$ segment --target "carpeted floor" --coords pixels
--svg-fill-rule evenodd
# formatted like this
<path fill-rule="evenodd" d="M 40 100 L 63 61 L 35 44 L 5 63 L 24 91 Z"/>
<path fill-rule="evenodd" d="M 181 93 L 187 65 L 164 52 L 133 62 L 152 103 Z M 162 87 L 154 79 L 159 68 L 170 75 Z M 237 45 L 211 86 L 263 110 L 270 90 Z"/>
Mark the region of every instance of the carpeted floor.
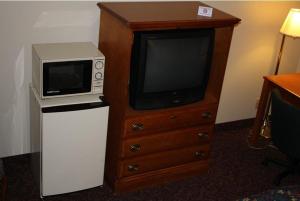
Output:
<path fill-rule="evenodd" d="M 251 149 L 247 146 L 246 137 L 249 132 L 249 128 L 239 128 L 228 130 L 223 128 L 217 130 L 214 136 L 212 148 L 212 165 L 208 173 L 201 176 L 194 177 L 139 191 L 121 194 L 122 195 L 114 195 L 111 190 L 107 185 L 83 191 L 44 198 L 47 201 L 141 201 L 230 201 L 275 188 L 272 184 L 272 179 L 283 169 L 274 165 L 267 167 L 262 166 L 261 163 L 265 156 L 272 156 L 281 157 L 276 151 L 270 149 L 258 150 Z M 8 186 L 7 201 L 35 201 L 40 200 L 37 185 L 33 182 L 32 175 L 30 171 L 30 164 L 29 155 L 5 158 L 4 161 L 8 178 Z M 293 175 L 283 180 L 282 186 L 295 185 L 300 184 L 299 176 Z"/>

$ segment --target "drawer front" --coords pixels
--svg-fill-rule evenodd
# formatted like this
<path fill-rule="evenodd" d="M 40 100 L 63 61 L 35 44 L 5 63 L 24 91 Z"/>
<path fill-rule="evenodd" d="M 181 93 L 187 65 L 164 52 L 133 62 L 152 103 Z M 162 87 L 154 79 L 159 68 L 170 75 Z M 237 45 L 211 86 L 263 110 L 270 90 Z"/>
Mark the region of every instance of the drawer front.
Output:
<path fill-rule="evenodd" d="M 197 146 L 183 149 L 175 150 L 159 153 L 134 158 L 121 161 L 121 168 L 120 177 L 124 177 L 137 174 L 169 167 L 177 165 L 195 161 L 199 161 L 208 159 L 209 155 L 209 145 L 205 145 L 201 146 Z"/>
<path fill-rule="evenodd" d="M 195 126 L 201 124 L 209 123 L 215 121 L 216 114 L 216 110 L 217 106 L 213 106 L 203 109 L 198 109 L 177 112 L 159 115 L 146 115 L 142 117 L 126 119 L 125 124 L 125 137 L 130 137 L 137 136 L 153 132 L 158 132 L 170 130 L 174 130 L 175 128 L 179 128 Z"/>
<path fill-rule="evenodd" d="M 203 144 L 209 142 L 211 135 L 213 131 L 213 125 L 206 126 L 189 128 L 188 129 L 184 129 L 168 132 L 147 136 L 135 138 L 128 139 L 123 142 L 122 151 L 122 157 L 129 157 L 138 156 L 146 154 L 178 148 L 182 147 L 191 146 L 195 146 Z"/>

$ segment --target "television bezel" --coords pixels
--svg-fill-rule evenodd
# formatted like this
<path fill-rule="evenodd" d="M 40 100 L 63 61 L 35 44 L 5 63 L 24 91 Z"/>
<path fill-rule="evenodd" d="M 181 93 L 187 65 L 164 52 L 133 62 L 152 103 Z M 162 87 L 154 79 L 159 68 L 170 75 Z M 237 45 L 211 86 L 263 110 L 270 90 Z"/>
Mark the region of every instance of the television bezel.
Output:
<path fill-rule="evenodd" d="M 201 100 L 204 98 L 209 78 L 209 74 L 211 67 L 214 46 L 215 34 L 215 30 L 211 27 L 206 29 L 180 29 L 170 30 L 148 31 L 138 31 L 134 32 L 134 41 L 131 54 L 131 63 L 129 85 L 129 102 L 132 108 L 138 110 L 156 109 L 174 107 L 196 102 Z M 148 39 L 180 38 L 198 37 L 200 36 L 209 36 L 209 45 L 207 53 L 207 61 L 204 68 L 204 78 L 201 85 L 193 87 L 169 91 L 152 92 L 148 93 L 143 91 L 144 87 L 146 68 L 147 42 Z"/>

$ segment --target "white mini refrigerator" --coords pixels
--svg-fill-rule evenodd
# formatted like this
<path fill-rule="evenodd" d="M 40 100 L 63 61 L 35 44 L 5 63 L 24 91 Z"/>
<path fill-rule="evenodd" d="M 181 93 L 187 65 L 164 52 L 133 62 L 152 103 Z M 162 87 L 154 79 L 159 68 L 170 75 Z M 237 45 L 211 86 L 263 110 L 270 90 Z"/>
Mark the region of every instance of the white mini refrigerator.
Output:
<path fill-rule="evenodd" d="M 32 164 L 34 176 L 39 184 L 40 188 L 41 197 L 46 196 L 72 192 L 99 186 L 103 184 L 106 143 L 107 131 L 107 126 L 109 107 L 104 102 L 100 100 L 99 95 L 84 95 L 72 97 L 60 98 L 41 100 L 39 99 L 35 90 L 31 88 L 30 102 L 31 106 L 31 132 Z"/>

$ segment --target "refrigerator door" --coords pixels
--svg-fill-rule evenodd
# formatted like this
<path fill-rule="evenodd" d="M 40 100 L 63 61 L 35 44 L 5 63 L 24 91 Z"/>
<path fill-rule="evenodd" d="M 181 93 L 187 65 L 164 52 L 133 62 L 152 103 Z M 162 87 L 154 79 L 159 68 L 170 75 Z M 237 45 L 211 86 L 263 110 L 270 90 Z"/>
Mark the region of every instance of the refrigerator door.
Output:
<path fill-rule="evenodd" d="M 72 192 L 98 186 L 103 184 L 103 180 L 105 156 L 107 130 L 108 110 L 108 106 L 105 107 L 101 104 L 92 103 L 94 104 L 85 104 L 61 106 L 46 108 L 42 109 L 42 170 L 41 174 L 42 192 L 42 196 L 45 196 Z"/>

